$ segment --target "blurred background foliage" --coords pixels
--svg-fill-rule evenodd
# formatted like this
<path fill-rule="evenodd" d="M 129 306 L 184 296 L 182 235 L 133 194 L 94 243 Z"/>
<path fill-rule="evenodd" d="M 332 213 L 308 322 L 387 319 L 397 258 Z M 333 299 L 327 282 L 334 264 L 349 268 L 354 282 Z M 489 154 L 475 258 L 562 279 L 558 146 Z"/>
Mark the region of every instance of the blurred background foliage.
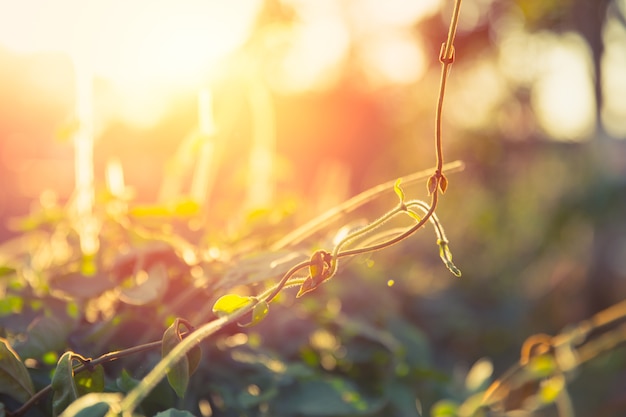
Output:
<path fill-rule="evenodd" d="M 49 367 L 66 348 L 91 357 L 158 339 L 174 317 L 185 317 L 196 325 L 210 320 L 213 301 L 227 290 L 250 294 L 316 248 L 328 248 L 340 226 L 355 227 L 391 208 L 397 201 L 392 192 L 296 246 L 272 251 L 271 244 L 307 220 L 368 187 L 433 165 L 434 108 L 439 78 L 438 50 L 446 35 L 453 2 L 437 0 L 266 0 L 154 2 L 29 2 L 0 1 L 0 208 L 1 226 L 0 328 L 31 369 L 38 387 L 49 383 Z M 523 341 L 535 332 L 554 334 L 625 298 L 626 290 L 626 95 L 626 3 L 622 0 L 464 0 L 444 115 L 444 142 L 447 160 L 464 160 L 465 171 L 449 175 L 450 186 L 437 210 L 464 278 L 456 280 L 441 265 L 430 229 L 380 253 L 352 260 L 336 279 L 299 300 L 288 290 L 261 324 L 250 329 L 228 328 L 203 345 L 205 358 L 180 406 L 203 415 L 446 415 L 446 408 L 485 388 L 465 378 L 474 363 L 488 357 L 496 377 L 517 361 Z M 626 366 L 623 347 L 581 367 L 570 389 L 576 415 L 623 416 Z M 120 391 L 159 360 L 156 353 L 111 363 L 107 368 L 108 388 Z M 148 415 L 178 403 L 165 385 L 143 408 Z M 93 165 L 81 166 L 77 135 L 93 145 Z M 85 206 L 77 179 L 85 169 L 93 174 Z M 405 189 L 410 197 L 426 198 L 424 185 Z M 87 102 L 79 81 L 88 76 Z M 547 407 L 540 415 L 557 415 L 557 408 Z M 46 413 L 45 404 L 31 414 Z"/>

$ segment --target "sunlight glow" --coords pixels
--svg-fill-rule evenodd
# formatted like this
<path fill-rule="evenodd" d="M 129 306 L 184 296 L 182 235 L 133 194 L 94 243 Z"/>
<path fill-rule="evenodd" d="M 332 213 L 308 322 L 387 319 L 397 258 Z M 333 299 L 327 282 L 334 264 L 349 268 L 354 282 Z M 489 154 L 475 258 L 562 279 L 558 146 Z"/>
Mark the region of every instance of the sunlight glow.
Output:
<path fill-rule="evenodd" d="M 292 46 L 282 64 L 281 77 L 275 77 L 275 87 L 286 92 L 294 92 L 309 88 L 322 89 L 335 81 L 339 74 L 339 64 L 347 53 L 350 41 L 349 35 L 345 26 L 334 14 L 329 16 L 306 21 L 295 28 L 291 38 Z"/>
<path fill-rule="evenodd" d="M 0 45 L 21 53 L 52 51 L 65 53 L 91 66 L 94 75 L 113 83 L 117 94 L 114 99 L 117 104 L 115 110 L 142 124 L 150 124 L 165 111 L 167 94 L 184 89 L 194 89 L 206 82 L 213 68 L 247 39 L 260 6 L 260 0 L 231 0 L 226 4 L 218 0 L 169 0 L 147 1 L 99 0 L 86 2 L 78 0 L 60 0 L 56 2 L 41 0 L 27 0 L 18 2 L 0 0 Z"/>
<path fill-rule="evenodd" d="M 363 49 L 363 59 L 365 62 L 365 68 L 375 82 L 388 82 L 406 84 L 417 81 L 423 74 L 426 68 L 423 49 L 419 47 L 416 43 L 414 35 L 407 31 L 395 31 L 385 33 L 379 36 L 374 36 L 367 40 L 366 45 Z"/>
<path fill-rule="evenodd" d="M 580 37 L 572 34 L 568 34 L 561 36 L 545 36 L 543 40 L 544 44 L 543 54 L 536 58 L 542 61 L 544 66 L 538 80 L 534 85 L 531 95 L 531 100 L 539 122 L 541 126 L 551 137 L 561 140 L 579 140 L 590 137 L 595 125 L 594 98 L 592 86 L 592 78 L 589 55 L 584 42 Z"/>

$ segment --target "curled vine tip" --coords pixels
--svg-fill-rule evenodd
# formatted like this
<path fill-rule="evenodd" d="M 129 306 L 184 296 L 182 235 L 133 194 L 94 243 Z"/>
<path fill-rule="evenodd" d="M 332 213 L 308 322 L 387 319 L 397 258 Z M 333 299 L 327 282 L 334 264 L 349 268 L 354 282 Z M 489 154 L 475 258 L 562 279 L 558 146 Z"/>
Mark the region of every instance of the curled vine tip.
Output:
<path fill-rule="evenodd" d="M 437 243 L 440 249 L 440 257 L 447 268 L 451 272 L 457 277 L 461 277 L 462 274 L 460 270 L 456 267 L 452 261 L 452 254 L 449 248 L 447 241 L 438 238 Z"/>

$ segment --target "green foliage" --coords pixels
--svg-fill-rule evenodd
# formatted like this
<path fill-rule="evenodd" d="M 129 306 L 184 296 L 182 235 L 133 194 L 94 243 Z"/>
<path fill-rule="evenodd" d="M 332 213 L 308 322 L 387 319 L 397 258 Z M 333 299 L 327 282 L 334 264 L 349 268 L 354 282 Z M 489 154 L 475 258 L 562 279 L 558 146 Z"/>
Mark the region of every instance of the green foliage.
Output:
<path fill-rule="evenodd" d="M 0 393 L 9 395 L 17 400 L 24 402 L 30 398 L 34 393 L 34 386 L 26 368 L 17 354 L 11 347 L 6 339 L 0 337 Z"/>
<path fill-rule="evenodd" d="M 89 361 L 74 352 L 68 351 L 60 357 L 54 371 L 54 375 L 51 382 L 51 387 L 53 391 L 52 410 L 54 416 L 58 416 L 72 403 L 85 394 L 95 392 L 102 392 L 104 388 L 104 371 L 102 365 L 97 365 L 91 369 L 87 369 L 80 374 L 76 375 L 74 369 L 74 361 L 77 360 L 85 365 Z"/>
<path fill-rule="evenodd" d="M 201 350 L 200 346 L 195 346 L 172 367 L 167 374 L 167 378 L 170 385 L 179 397 L 183 398 L 188 386 L 190 376 L 195 372 L 201 359 Z M 176 319 L 172 325 L 166 329 L 163 335 L 161 351 L 163 357 L 167 356 L 172 350 L 182 339 L 181 326 L 185 326 L 189 331 L 194 330 L 186 320 Z"/>

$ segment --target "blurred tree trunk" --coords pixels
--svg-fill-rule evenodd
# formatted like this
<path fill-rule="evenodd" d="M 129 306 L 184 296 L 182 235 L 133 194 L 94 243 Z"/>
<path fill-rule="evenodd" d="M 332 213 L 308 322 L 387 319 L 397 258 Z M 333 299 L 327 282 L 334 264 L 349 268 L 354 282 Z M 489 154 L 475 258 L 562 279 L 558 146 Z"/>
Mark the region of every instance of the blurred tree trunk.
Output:
<path fill-rule="evenodd" d="M 601 114 L 603 103 L 602 78 L 602 67 L 601 62 L 604 51 L 603 30 L 611 0 L 573 0 L 571 8 L 571 20 L 575 30 L 582 36 L 589 46 L 592 56 L 592 61 L 594 73 L 594 92 L 596 104 L 596 133 L 598 137 L 606 137 L 606 132 L 602 124 Z"/>

